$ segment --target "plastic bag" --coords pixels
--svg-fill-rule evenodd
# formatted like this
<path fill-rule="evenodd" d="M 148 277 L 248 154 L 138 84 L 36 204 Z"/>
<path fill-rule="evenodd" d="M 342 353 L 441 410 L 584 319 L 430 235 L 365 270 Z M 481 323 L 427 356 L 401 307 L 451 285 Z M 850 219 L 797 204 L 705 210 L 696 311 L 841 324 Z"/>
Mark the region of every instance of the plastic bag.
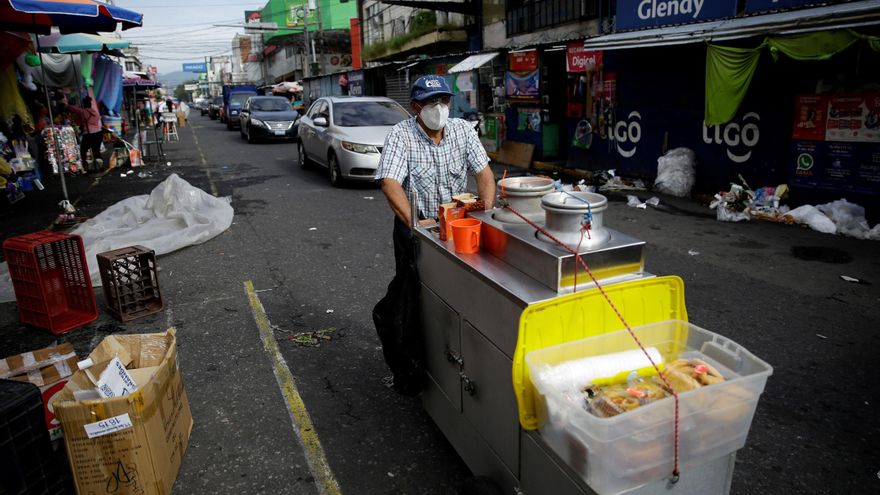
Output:
<path fill-rule="evenodd" d="M 814 230 L 819 232 L 832 234 L 837 232 L 837 228 L 832 220 L 814 206 L 810 205 L 804 205 L 790 211 L 785 215 L 790 217 L 800 224 L 805 224 Z"/>
<path fill-rule="evenodd" d="M 817 209 L 826 215 L 836 226 L 838 232 L 845 235 L 861 239 L 880 240 L 880 224 L 871 229 L 865 216 L 865 209 L 861 206 L 857 204 L 848 202 L 845 198 L 829 203 L 817 206 Z"/>
<path fill-rule="evenodd" d="M 696 172 L 696 161 L 694 152 L 686 147 L 672 149 L 658 159 L 658 173 L 654 183 L 654 190 L 678 197 L 688 197 L 694 185 Z"/>

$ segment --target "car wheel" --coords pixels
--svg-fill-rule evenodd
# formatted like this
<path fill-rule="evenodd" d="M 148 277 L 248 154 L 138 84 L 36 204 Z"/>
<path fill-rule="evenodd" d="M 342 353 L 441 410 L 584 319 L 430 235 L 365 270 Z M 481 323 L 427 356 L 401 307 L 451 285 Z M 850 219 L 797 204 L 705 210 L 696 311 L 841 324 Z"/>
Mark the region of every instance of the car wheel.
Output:
<path fill-rule="evenodd" d="M 297 146 L 298 164 L 301 169 L 305 169 L 309 167 L 309 162 L 305 151 L 303 143 L 301 141 L 297 141 Z"/>
<path fill-rule="evenodd" d="M 335 187 L 342 187 L 344 184 L 344 180 L 342 176 L 340 167 L 336 156 L 334 153 L 330 153 L 328 157 L 328 161 L 329 177 L 330 183 Z"/>
<path fill-rule="evenodd" d="M 244 132 L 244 126 L 241 126 L 239 130 L 240 130 L 240 137 L 244 139 L 246 138 L 246 136 Z"/>
<path fill-rule="evenodd" d="M 253 137 L 252 132 L 252 127 L 248 126 L 246 135 L 247 137 L 247 142 L 250 144 L 254 144 L 258 141 Z"/>

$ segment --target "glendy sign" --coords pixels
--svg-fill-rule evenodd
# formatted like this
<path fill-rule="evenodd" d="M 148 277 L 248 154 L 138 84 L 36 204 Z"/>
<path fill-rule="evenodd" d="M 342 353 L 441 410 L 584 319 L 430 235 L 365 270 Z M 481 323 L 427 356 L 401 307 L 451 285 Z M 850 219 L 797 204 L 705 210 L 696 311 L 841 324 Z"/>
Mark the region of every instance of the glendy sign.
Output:
<path fill-rule="evenodd" d="M 573 73 L 584 72 L 597 71 L 602 63 L 602 51 L 596 51 L 586 50 L 583 45 L 583 41 L 576 41 L 567 44 L 567 72 Z"/>
<path fill-rule="evenodd" d="M 617 0 L 616 30 L 636 29 L 666 25 L 700 22 L 727 17 L 732 17 L 736 14 L 737 0 Z"/>

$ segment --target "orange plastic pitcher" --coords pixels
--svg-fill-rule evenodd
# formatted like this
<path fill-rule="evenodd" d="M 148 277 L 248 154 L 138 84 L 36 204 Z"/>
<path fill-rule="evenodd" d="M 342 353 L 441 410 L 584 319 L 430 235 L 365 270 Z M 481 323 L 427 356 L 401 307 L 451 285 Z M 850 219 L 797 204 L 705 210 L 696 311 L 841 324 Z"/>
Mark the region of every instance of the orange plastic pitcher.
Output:
<path fill-rule="evenodd" d="M 455 252 L 463 254 L 470 254 L 479 252 L 480 241 L 481 221 L 473 218 L 456 219 L 450 223 L 452 227 Z"/>

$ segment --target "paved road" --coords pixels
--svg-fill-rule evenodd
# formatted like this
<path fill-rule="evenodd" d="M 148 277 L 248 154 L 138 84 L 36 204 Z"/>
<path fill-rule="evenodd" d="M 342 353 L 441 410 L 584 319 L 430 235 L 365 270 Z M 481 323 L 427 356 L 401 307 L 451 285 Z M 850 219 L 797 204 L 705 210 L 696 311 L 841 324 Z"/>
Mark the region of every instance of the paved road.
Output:
<path fill-rule="evenodd" d="M 389 211 L 379 190 L 369 185 L 332 189 L 322 171 L 297 169 L 293 144 L 249 145 L 219 124 L 197 115 L 180 133 L 182 143 L 169 145 L 170 166 L 154 168 L 152 177 L 122 179 L 118 174 L 86 179 L 76 188 L 81 209 L 92 216 L 127 194 L 145 193 L 172 171 L 209 192 L 231 197 L 236 214 L 231 229 L 209 242 L 161 257 L 161 282 L 167 305 L 164 313 L 120 326 L 103 313 L 98 322 L 66 335 L 84 356 L 107 333 L 157 331 L 173 325 L 179 329 L 181 363 L 195 421 L 192 439 L 175 487 L 178 493 L 315 493 L 328 479 L 308 464 L 322 453 L 341 491 L 348 494 L 452 494 L 470 474 L 415 399 L 401 398 L 383 385 L 386 369 L 369 314 L 393 273 Z M 747 446 L 739 453 L 732 493 L 877 493 L 880 427 L 874 359 L 880 320 L 880 257 L 875 243 L 829 236 L 798 228 L 761 223 L 727 224 L 717 222 L 691 203 L 665 199 L 658 210 L 626 208 L 622 197 L 613 197 L 605 223 L 648 241 L 647 270 L 660 275 L 676 274 L 685 279 L 689 316 L 694 323 L 732 338 L 775 367 L 756 414 Z M 0 356 L 48 345 L 55 337 L 18 325 L 14 303 L 0 305 Z M 319 440 L 322 449 L 301 445 L 294 423 L 303 421 L 296 398 L 281 393 L 291 382 L 275 378 L 272 356 L 284 359 L 313 426 L 298 433 Z M 331 336 L 317 347 L 301 346 L 291 336 L 321 329 Z M 846 283 L 838 277 L 842 274 L 863 278 L 873 285 Z M 273 337 L 279 353 L 267 353 L 262 339 Z M 22 219 L 2 235 L 27 230 Z"/>

